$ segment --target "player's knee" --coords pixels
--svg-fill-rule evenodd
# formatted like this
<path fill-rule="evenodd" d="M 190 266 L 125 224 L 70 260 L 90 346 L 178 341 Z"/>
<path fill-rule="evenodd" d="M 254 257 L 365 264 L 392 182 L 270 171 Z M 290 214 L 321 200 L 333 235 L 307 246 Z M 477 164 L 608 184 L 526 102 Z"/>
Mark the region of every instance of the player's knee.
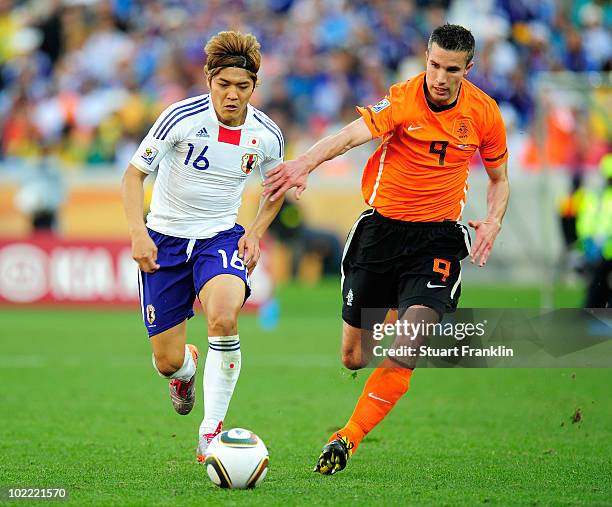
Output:
<path fill-rule="evenodd" d="M 225 309 L 212 312 L 208 317 L 208 321 L 209 333 L 214 336 L 229 336 L 237 333 L 237 316 L 235 311 Z"/>
<path fill-rule="evenodd" d="M 364 367 L 362 355 L 360 350 L 349 349 L 342 351 L 342 360 L 343 364 L 347 369 L 356 370 L 360 369 Z"/>

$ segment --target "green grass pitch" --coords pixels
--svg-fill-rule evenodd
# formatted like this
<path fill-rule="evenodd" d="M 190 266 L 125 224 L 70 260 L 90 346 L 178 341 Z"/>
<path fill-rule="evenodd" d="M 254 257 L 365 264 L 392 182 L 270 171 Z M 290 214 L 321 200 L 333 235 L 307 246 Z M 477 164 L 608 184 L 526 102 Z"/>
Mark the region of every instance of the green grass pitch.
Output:
<path fill-rule="evenodd" d="M 410 390 L 381 425 L 368 436 L 345 471 L 330 478 L 310 472 L 323 442 L 350 415 L 368 372 L 350 376 L 339 364 L 340 304 L 336 280 L 315 288 L 293 285 L 280 289 L 281 323 L 273 332 L 261 331 L 254 316 L 245 314 L 239 323 L 243 348 L 243 368 L 225 427 L 240 426 L 255 430 L 267 443 L 271 458 L 269 474 L 261 486 L 253 491 L 226 491 L 214 487 L 194 457 L 198 425 L 202 414 L 201 379 L 195 410 L 187 417 L 177 416 L 171 407 L 166 383 L 151 368 L 149 344 L 136 307 L 131 311 L 0 309 L 0 486 L 67 487 L 72 505 L 409 505 L 612 505 L 612 370 L 506 369 L 424 369 L 414 374 Z M 538 291 L 527 289 L 478 289 L 465 285 L 462 306 L 536 306 Z M 205 320 L 199 315 L 189 323 L 190 340 L 205 350 Z M 558 306 L 579 305 L 580 295 L 574 291 L 558 292 Z M 578 423 L 570 420 L 579 407 L 584 418 Z"/>

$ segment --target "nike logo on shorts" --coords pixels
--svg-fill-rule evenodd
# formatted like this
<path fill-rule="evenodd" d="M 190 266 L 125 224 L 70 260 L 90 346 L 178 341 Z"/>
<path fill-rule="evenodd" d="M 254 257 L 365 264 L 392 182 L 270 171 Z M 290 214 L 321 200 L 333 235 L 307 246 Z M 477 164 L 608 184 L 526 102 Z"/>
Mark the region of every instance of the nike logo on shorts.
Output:
<path fill-rule="evenodd" d="M 408 132 L 409 131 L 412 131 L 417 130 L 423 128 L 422 126 L 415 126 L 411 125 L 407 127 Z"/>
<path fill-rule="evenodd" d="M 431 282 L 428 282 L 427 284 L 427 288 L 444 288 L 447 286 L 445 285 L 432 285 Z"/>

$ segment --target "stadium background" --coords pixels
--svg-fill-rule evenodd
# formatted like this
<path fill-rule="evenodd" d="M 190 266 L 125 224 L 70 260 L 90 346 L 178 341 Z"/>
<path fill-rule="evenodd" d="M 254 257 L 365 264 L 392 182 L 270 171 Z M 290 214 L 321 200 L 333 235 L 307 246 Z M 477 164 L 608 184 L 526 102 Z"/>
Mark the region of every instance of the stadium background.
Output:
<path fill-rule="evenodd" d="M 580 307 L 583 301 L 584 278 L 572 268 L 580 263 L 581 251 L 564 247 L 560 216 L 572 212 L 570 190 L 573 179 L 594 190 L 604 183 L 597 168 L 611 141 L 612 8 L 607 2 L 542 0 L 366 1 L 325 0 L 193 1 L 0 0 L 0 303 L 0 377 L 14 388 L 0 395 L 3 411 L 0 446 L 7 463 L 0 469 L 0 485 L 67 484 L 80 501 L 125 503 L 190 502 L 216 492 L 192 490 L 202 473 L 190 468 L 191 438 L 201 407 L 179 422 L 170 412 L 160 382 L 150 370 L 148 346 L 139 316 L 133 264 L 119 195 L 120 177 L 141 138 L 165 105 L 206 90 L 202 74 L 204 42 L 218 30 L 235 29 L 254 33 L 262 44 L 263 64 L 253 102 L 277 122 L 284 133 L 288 160 L 315 141 L 355 117 L 354 105 L 377 103 L 392 83 L 422 71 L 428 33 L 445 21 L 464 24 L 475 34 L 478 50 L 469 78 L 499 102 L 508 130 L 512 197 L 504 228 L 485 270 L 465 265 L 462 307 Z M 411 480 L 422 486 L 411 489 L 414 501 L 438 503 L 441 494 L 450 503 L 551 503 L 563 498 L 572 503 L 610 503 L 610 430 L 612 418 L 607 371 L 526 370 L 520 374 L 485 370 L 474 372 L 422 372 L 408 396 L 372 436 L 344 486 L 344 499 L 377 502 L 376 488 L 384 487 L 386 502 L 402 504 L 407 487 L 395 483 L 408 458 L 403 446 L 410 443 Z M 316 253 L 305 255 L 291 281 L 291 246 L 268 238 L 260 283 L 259 314 L 247 314 L 241 321 L 246 363 L 228 421 L 260 431 L 272 452 L 272 472 L 259 495 L 235 500 L 273 502 L 283 493 L 288 503 L 334 503 L 338 490 L 304 473 L 325 436 L 348 415 L 363 383 L 342 372 L 337 354 L 340 325 L 338 276 L 322 277 L 323 266 Z M 343 238 L 364 206 L 359 190 L 360 172 L 374 142 L 323 166 L 312 178 L 299 207 L 307 224 Z M 465 219 L 484 217 L 487 180 L 479 160 L 473 160 Z M 244 223 L 253 217 L 260 187 L 252 176 L 240 215 Z M 43 210 L 58 214 L 52 231 L 34 233 L 32 213 Z M 201 345 L 205 335 L 202 318 L 189 328 Z M 369 467 L 380 451 L 392 462 Z M 409 436 L 403 413 L 414 426 Z M 84 310 L 82 304 L 104 307 Z"/>

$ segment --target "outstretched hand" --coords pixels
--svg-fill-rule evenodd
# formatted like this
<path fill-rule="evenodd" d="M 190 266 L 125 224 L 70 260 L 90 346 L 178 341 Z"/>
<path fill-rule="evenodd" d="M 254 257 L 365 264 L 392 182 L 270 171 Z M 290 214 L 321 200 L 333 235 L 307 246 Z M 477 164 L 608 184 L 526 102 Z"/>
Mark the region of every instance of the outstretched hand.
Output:
<path fill-rule="evenodd" d="M 306 188 L 309 171 L 307 164 L 303 159 L 298 158 L 294 160 L 285 162 L 280 164 L 273 169 L 267 172 L 265 176 L 263 196 L 265 197 L 269 196 L 270 201 L 274 201 L 284 195 L 290 188 L 296 188 L 295 195 L 295 199 L 300 199 L 301 195 Z"/>
<path fill-rule="evenodd" d="M 484 220 L 472 220 L 468 221 L 468 225 L 476 231 L 476 239 L 470 251 L 470 259 L 472 263 L 477 263 L 481 268 L 485 265 L 492 249 L 494 242 L 501 228 L 501 224 L 497 221 L 486 219 Z"/>

